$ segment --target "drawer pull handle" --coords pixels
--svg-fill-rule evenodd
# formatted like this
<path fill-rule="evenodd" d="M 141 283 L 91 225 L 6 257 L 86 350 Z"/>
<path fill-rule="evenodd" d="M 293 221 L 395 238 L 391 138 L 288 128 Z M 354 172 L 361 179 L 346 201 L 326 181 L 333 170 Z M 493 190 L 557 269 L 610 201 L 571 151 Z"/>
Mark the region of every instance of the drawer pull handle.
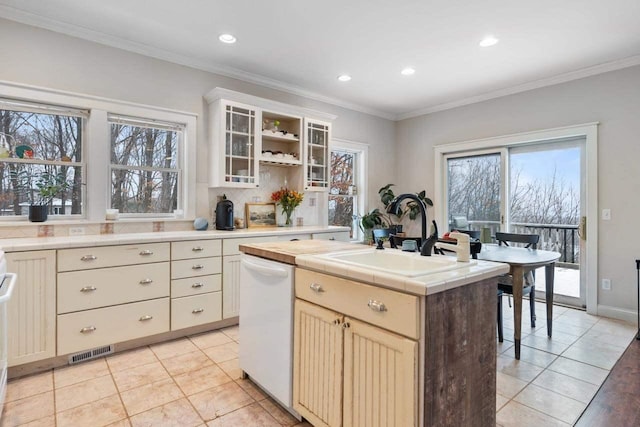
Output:
<path fill-rule="evenodd" d="M 89 326 L 81 329 L 80 332 L 84 334 L 89 333 L 90 333 L 94 332 L 97 328 L 94 326 Z"/>
<path fill-rule="evenodd" d="M 205 249 L 203 247 L 199 247 L 200 246 L 196 247 L 193 247 L 192 250 L 194 252 L 201 252 Z"/>
<path fill-rule="evenodd" d="M 97 256 L 93 255 L 85 255 L 81 257 L 81 261 L 92 261 L 97 259 Z"/>
<path fill-rule="evenodd" d="M 152 279 L 148 278 L 142 280 L 141 281 L 140 279 L 139 284 L 144 285 L 150 284 L 154 281 Z"/>
<path fill-rule="evenodd" d="M 332 237 L 328 239 L 331 241 L 335 241 L 336 240 L 335 237 Z"/>
<path fill-rule="evenodd" d="M 148 256 L 153 255 L 153 251 L 149 250 L 144 250 L 140 252 L 139 255 L 144 256 Z"/>
<path fill-rule="evenodd" d="M 322 285 L 318 283 L 311 283 L 310 285 L 310 289 L 317 293 L 324 292 L 324 289 L 322 289 Z"/>
<path fill-rule="evenodd" d="M 340 319 L 336 319 L 333 321 L 334 325 L 340 325 L 341 321 Z"/>
<path fill-rule="evenodd" d="M 368 305 L 373 311 L 382 312 L 388 311 L 384 303 L 377 301 L 373 300 L 369 300 Z"/>
<path fill-rule="evenodd" d="M 149 315 L 145 315 L 141 317 L 140 317 L 139 321 L 147 321 L 153 319 L 153 316 Z"/>
<path fill-rule="evenodd" d="M 345 329 L 350 328 L 350 326 L 349 322 L 345 322 L 343 323 L 342 324 L 342 328 Z"/>
<path fill-rule="evenodd" d="M 86 286 L 82 288 L 81 287 L 80 292 L 92 292 L 97 290 L 97 288 L 93 286 Z"/>
<path fill-rule="evenodd" d="M 192 266 L 192 270 L 200 270 L 206 267 L 203 266 L 205 265 L 198 264 Z"/>
<path fill-rule="evenodd" d="M 195 314 L 199 314 L 203 312 L 204 312 L 204 308 L 200 308 L 192 310 L 192 313 Z"/>
<path fill-rule="evenodd" d="M 192 284 L 191 288 L 201 288 L 205 285 L 203 283 L 199 282 Z"/>

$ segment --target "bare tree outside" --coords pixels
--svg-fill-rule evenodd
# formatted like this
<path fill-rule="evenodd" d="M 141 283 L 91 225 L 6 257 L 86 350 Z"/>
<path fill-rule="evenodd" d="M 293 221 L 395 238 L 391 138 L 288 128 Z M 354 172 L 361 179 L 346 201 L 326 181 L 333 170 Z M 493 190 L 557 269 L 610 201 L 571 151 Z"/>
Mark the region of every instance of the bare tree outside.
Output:
<path fill-rule="evenodd" d="M 332 151 L 331 156 L 331 176 L 329 196 L 329 217 L 328 224 L 338 226 L 346 226 L 351 228 L 350 237 L 353 238 L 354 230 L 354 217 L 356 206 L 356 195 L 353 194 L 355 186 L 354 175 L 354 166 L 356 154 L 350 152 L 340 151 Z"/>

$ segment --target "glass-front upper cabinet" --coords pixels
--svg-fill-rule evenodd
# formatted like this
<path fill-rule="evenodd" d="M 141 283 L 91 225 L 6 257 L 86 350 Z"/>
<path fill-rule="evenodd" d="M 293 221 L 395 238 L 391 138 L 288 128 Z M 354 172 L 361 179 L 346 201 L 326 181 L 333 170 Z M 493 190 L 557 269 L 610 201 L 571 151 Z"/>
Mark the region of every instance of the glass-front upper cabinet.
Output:
<path fill-rule="evenodd" d="M 256 108 L 220 99 L 213 107 L 211 125 L 212 144 L 210 155 L 211 163 L 210 186 L 215 187 L 229 187 L 254 188 L 259 186 L 257 169 L 256 148 L 256 137 L 258 128 Z"/>
<path fill-rule="evenodd" d="M 329 123 L 309 119 L 305 119 L 305 184 L 304 186 L 306 191 L 327 191 L 329 184 L 329 176 L 330 170 L 329 165 L 330 143 L 331 136 Z"/>

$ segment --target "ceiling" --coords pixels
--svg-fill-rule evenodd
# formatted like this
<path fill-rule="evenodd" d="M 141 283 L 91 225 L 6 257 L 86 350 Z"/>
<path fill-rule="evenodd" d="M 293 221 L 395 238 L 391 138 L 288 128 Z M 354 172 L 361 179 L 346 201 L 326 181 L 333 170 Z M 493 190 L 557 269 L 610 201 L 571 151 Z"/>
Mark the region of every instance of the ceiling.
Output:
<path fill-rule="evenodd" d="M 640 0 L 540 0 L 536 1 L 402 0 L 283 0 L 267 1 L 245 0 L 190 0 L 181 2 L 173 0 L 0 0 L 0 16 L 170 61 L 264 85 L 392 119 L 401 119 L 587 76 L 640 63 Z M 488 33 L 500 39 L 496 46 L 481 48 L 477 43 Z M 218 42 L 218 35 L 229 32 L 237 38 L 237 43 L 229 45 Z M 416 69 L 414 76 L 402 76 L 400 72 L 407 65 Z M 351 82 L 339 82 L 337 76 L 344 73 L 352 75 Z"/>

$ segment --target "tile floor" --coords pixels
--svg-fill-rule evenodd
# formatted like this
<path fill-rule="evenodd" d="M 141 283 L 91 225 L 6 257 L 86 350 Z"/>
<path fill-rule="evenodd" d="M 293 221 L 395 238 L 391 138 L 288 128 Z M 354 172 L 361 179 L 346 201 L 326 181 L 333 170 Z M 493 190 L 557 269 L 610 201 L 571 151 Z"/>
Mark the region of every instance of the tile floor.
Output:
<path fill-rule="evenodd" d="M 247 426 L 310 426 L 296 420 L 247 380 L 240 379 L 237 355 L 238 349 L 237 326 L 146 347 L 88 362 L 10 381 L 0 427 L 17 426 L 206 426 L 214 427 Z M 497 373 L 497 423 L 501 426 L 567 426 L 576 421 L 636 332 L 635 325 L 589 315 L 583 312 L 556 306 L 554 310 L 554 337 L 547 340 L 544 304 L 537 304 L 538 321 L 535 330 L 523 323 L 523 344 L 521 361 L 515 361 L 512 341 L 512 316 L 505 299 L 505 343 L 498 344 Z M 528 304 L 522 318 L 529 320 Z"/>

